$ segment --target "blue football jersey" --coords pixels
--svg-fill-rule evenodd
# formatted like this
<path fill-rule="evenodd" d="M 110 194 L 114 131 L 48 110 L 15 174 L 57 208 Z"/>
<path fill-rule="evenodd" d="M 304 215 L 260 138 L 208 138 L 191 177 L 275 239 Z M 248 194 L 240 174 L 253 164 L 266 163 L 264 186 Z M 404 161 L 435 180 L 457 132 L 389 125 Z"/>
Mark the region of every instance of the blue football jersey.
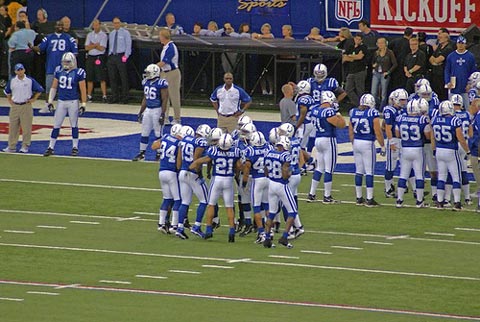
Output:
<path fill-rule="evenodd" d="M 298 97 L 296 101 L 297 110 L 296 112 L 296 116 L 297 120 L 299 119 L 300 115 L 300 106 L 305 106 L 307 109 L 307 111 L 303 124 L 307 124 L 311 122 L 311 111 L 312 109 L 316 104 L 313 99 L 310 95 L 303 95 L 299 97 Z"/>
<path fill-rule="evenodd" d="M 290 145 L 291 161 L 290 166 L 292 170 L 292 175 L 300 174 L 300 169 L 299 162 L 301 150 L 301 141 L 297 138 L 292 136 Z"/>
<path fill-rule="evenodd" d="M 178 139 L 174 137 L 169 134 L 165 134 L 161 139 L 160 154 L 160 166 L 159 170 L 161 171 L 163 170 L 176 171 L 176 160 L 179 141 Z"/>
<path fill-rule="evenodd" d="M 288 184 L 288 180 L 283 179 L 282 174 L 282 167 L 284 163 L 291 163 L 292 159 L 290 152 L 286 151 L 281 152 L 277 150 L 270 150 L 266 156 L 264 160 L 265 166 L 268 171 L 268 177 L 270 180 L 284 184 Z"/>
<path fill-rule="evenodd" d="M 338 81 L 334 78 L 327 78 L 322 82 L 320 83 L 312 77 L 307 79 L 307 80 L 310 84 L 311 88 L 311 90 L 310 94 L 316 104 L 320 104 L 321 102 L 321 95 L 323 91 L 330 91 L 335 92 L 340 85 L 339 85 Z"/>
<path fill-rule="evenodd" d="M 182 152 L 182 159 L 181 170 L 185 170 L 189 171 L 194 172 L 193 170 L 189 170 L 189 166 L 191 165 L 194 160 L 194 157 L 196 148 L 200 147 L 204 148 L 204 152 L 202 156 L 206 155 L 205 151 L 208 147 L 208 143 L 206 139 L 202 138 L 196 138 L 192 136 L 187 136 L 182 139 L 180 143 L 180 147 Z"/>
<path fill-rule="evenodd" d="M 39 48 L 41 51 L 46 53 L 46 74 L 54 74 L 55 70 L 57 66 L 61 65 L 61 59 L 64 53 L 69 52 L 76 54 L 78 53 L 78 48 L 75 39 L 66 33 L 56 34 L 58 33 L 52 33 L 43 38 L 42 42 L 39 44 Z"/>
<path fill-rule="evenodd" d="M 331 107 L 324 107 L 316 106 L 312 111 L 311 118 L 316 130 L 316 137 L 336 137 L 336 127 L 328 122 L 328 118 L 332 117 L 336 115 L 336 111 Z"/>
<path fill-rule="evenodd" d="M 223 150 L 215 146 L 213 146 L 208 149 L 207 154 L 213 161 L 213 169 L 212 176 L 230 177 L 234 177 L 234 170 L 235 164 L 240 158 L 240 152 L 238 148 L 233 146 L 228 150 Z"/>
<path fill-rule="evenodd" d="M 436 147 L 455 150 L 458 150 L 458 141 L 456 135 L 456 129 L 462 126 L 461 121 L 458 117 L 454 116 L 435 116 L 432 121 L 432 128 L 436 143 Z"/>
<path fill-rule="evenodd" d="M 425 128 L 429 123 L 428 118 L 423 115 L 417 116 L 413 116 L 403 115 L 398 118 L 397 127 L 400 133 L 401 143 L 402 147 L 423 147 L 425 141 L 425 137 L 424 132 Z"/>
<path fill-rule="evenodd" d="M 466 140 L 468 140 L 468 133 L 471 122 L 471 118 L 470 114 L 466 111 L 456 111 L 455 114 L 456 117 L 460 119 L 461 122 L 462 132 L 465 139 Z"/>
<path fill-rule="evenodd" d="M 358 139 L 370 141 L 375 141 L 376 138 L 374 130 L 373 123 L 374 119 L 379 117 L 379 114 L 377 110 L 373 108 L 369 108 L 364 110 L 357 108 L 353 108 L 350 112 L 350 121 L 353 128 L 354 139 Z"/>
<path fill-rule="evenodd" d="M 54 76 L 58 81 L 57 91 L 58 95 L 58 100 L 66 101 L 69 100 L 77 100 L 80 98 L 79 83 L 86 80 L 86 72 L 81 68 L 74 69 L 69 71 L 64 70 L 61 66 L 57 66 L 55 71 Z"/>
<path fill-rule="evenodd" d="M 478 158 L 479 154 L 478 151 L 480 143 L 480 113 L 477 113 L 474 117 L 472 123 L 473 132 L 473 136 L 469 139 L 469 147 L 472 154 L 472 156 L 477 156 Z"/>
<path fill-rule="evenodd" d="M 385 123 L 386 124 L 390 125 L 392 130 L 392 137 L 396 137 L 395 129 L 396 125 L 396 121 L 399 115 L 401 115 L 402 111 L 393 106 L 389 105 L 388 105 L 384 107 L 383 112 L 383 116 Z"/>
<path fill-rule="evenodd" d="M 142 82 L 144 89 L 144 95 L 146 102 L 146 108 L 161 108 L 162 106 L 161 90 L 168 87 L 168 82 L 164 79 L 157 78 L 153 80 L 147 80 L 145 78 Z"/>
<path fill-rule="evenodd" d="M 244 159 L 251 162 L 250 175 L 254 178 L 260 178 L 265 176 L 264 171 L 264 158 L 271 148 L 266 145 L 262 147 L 254 147 L 250 146 L 245 150 L 245 154 Z"/>

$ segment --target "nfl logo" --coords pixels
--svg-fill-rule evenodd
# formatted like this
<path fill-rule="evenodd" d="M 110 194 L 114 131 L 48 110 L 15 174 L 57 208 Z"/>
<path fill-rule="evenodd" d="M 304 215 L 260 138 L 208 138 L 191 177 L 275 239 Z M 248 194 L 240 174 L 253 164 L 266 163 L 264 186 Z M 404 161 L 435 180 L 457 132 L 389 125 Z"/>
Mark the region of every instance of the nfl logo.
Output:
<path fill-rule="evenodd" d="M 350 25 L 352 22 L 359 21 L 363 18 L 363 0 L 336 0 L 335 5 L 335 16 L 337 20 L 342 21 Z"/>

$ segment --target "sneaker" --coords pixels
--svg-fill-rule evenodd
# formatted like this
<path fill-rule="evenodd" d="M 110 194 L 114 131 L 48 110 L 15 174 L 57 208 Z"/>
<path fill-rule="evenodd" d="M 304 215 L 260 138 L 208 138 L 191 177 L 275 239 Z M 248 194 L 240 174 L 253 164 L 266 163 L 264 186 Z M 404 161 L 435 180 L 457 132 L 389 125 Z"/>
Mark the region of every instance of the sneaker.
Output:
<path fill-rule="evenodd" d="M 265 238 L 263 242 L 263 246 L 266 248 L 271 248 L 272 246 L 272 240 L 270 239 Z"/>
<path fill-rule="evenodd" d="M 444 209 L 444 202 L 440 202 L 438 200 L 435 204 L 436 208 L 439 209 Z"/>
<path fill-rule="evenodd" d="M 287 239 L 283 237 L 282 237 L 278 240 L 279 244 L 280 244 L 284 246 L 289 249 L 293 248 L 293 245 L 290 243 L 289 243 Z"/>
<path fill-rule="evenodd" d="M 29 151 L 30 150 L 26 147 L 22 147 L 19 151 L 21 153 L 28 153 Z"/>
<path fill-rule="evenodd" d="M 445 207 L 452 207 L 452 205 L 450 201 L 446 200 L 444 200 L 443 205 Z"/>
<path fill-rule="evenodd" d="M 262 244 L 265 240 L 265 233 L 262 233 L 258 235 L 256 240 L 255 241 L 256 244 Z"/>
<path fill-rule="evenodd" d="M 473 204 L 472 200 L 470 199 L 465 199 L 465 205 L 468 205 L 469 206 Z"/>
<path fill-rule="evenodd" d="M 211 233 L 205 233 L 204 235 L 204 239 L 208 239 L 213 238 L 213 234 Z"/>
<path fill-rule="evenodd" d="M 175 236 L 183 240 L 185 240 L 189 238 L 188 235 L 186 235 L 185 231 L 182 229 L 177 229 L 176 234 L 175 232 Z"/>
<path fill-rule="evenodd" d="M 217 222 L 212 222 L 212 228 L 215 230 L 219 228 L 220 228 L 220 222 L 219 220 L 217 224 Z"/>
<path fill-rule="evenodd" d="M 72 148 L 71 155 L 74 156 L 78 156 L 79 151 L 78 148 Z"/>
<path fill-rule="evenodd" d="M 307 202 L 314 202 L 316 199 L 316 195 L 308 194 L 307 198 Z"/>
<path fill-rule="evenodd" d="M 43 114 L 49 114 L 50 112 L 49 108 L 47 107 L 49 106 L 45 106 L 41 108 L 40 108 L 38 112 L 38 113 Z"/>
<path fill-rule="evenodd" d="M 169 233 L 171 234 L 175 234 L 177 230 L 177 226 L 170 226 L 169 229 Z"/>
<path fill-rule="evenodd" d="M 416 207 L 419 208 L 426 208 L 430 206 L 423 201 L 416 201 Z"/>
<path fill-rule="evenodd" d="M 235 241 L 235 234 L 229 234 L 228 241 L 230 243 L 234 243 Z"/>
<path fill-rule="evenodd" d="M 102 103 L 108 103 L 108 99 L 107 96 L 103 96 L 102 99 Z"/>
<path fill-rule="evenodd" d="M 432 196 L 432 200 L 435 204 L 438 200 L 437 197 L 437 194 L 435 194 Z"/>
<path fill-rule="evenodd" d="M 169 230 L 167 229 L 166 225 L 159 225 L 158 227 L 158 231 L 164 234 L 170 234 Z"/>
<path fill-rule="evenodd" d="M 303 227 L 303 226 L 301 227 L 296 229 L 295 232 L 295 239 L 299 238 L 299 237 L 305 233 L 305 231 Z"/>
<path fill-rule="evenodd" d="M 235 224 L 235 231 L 236 233 L 240 233 L 244 227 L 245 226 L 244 221 L 239 219 Z"/>
<path fill-rule="evenodd" d="M 398 199 L 396 202 L 396 208 L 402 208 L 403 206 L 403 200 Z"/>
<path fill-rule="evenodd" d="M 395 189 L 394 185 L 391 185 L 390 189 L 385 191 L 385 197 L 388 198 L 396 198 Z"/>
<path fill-rule="evenodd" d="M 323 204 L 334 204 L 339 202 L 336 200 L 331 196 L 325 197 L 325 195 L 323 199 Z"/>
<path fill-rule="evenodd" d="M 54 150 L 53 149 L 49 147 L 44 153 L 43 156 L 46 157 L 50 156 L 54 154 Z"/>
<path fill-rule="evenodd" d="M 452 209 L 454 211 L 461 211 L 463 209 L 461 203 L 459 202 L 455 202 Z"/>
<path fill-rule="evenodd" d="M 145 151 L 141 151 L 140 153 L 135 156 L 132 160 L 133 161 L 141 161 L 145 160 Z"/>
<path fill-rule="evenodd" d="M 201 227 L 199 226 L 193 226 L 190 230 L 191 233 L 201 238 L 204 238 L 205 236 L 205 234 L 201 231 Z"/>
<path fill-rule="evenodd" d="M 303 168 L 302 168 L 300 173 L 302 177 L 303 176 L 306 176 L 307 174 L 307 170 Z"/>
<path fill-rule="evenodd" d="M 368 207 L 376 207 L 380 205 L 372 198 L 373 199 L 367 199 L 365 203 L 365 206 Z"/>
<path fill-rule="evenodd" d="M 192 227 L 189 222 L 188 218 L 185 218 L 184 223 L 184 227 L 188 229 L 191 228 L 192 228 Z"/>
<path fill-rule="evenodd" d="M 9 153 L 14 153 L 17 151 L 13 149 L 11 149 L 8 147 L 5 148 L 1 150 L 4 152 Z"/>
<path fill-rule="evenodd" d="M 87 95 L 87 101 L 88 103 L 92 103 L 93 101 L 93 99 L 91 95 Z"/>
<path fill-rule="evenodd" d="M 361 206 L 365 204 L 365 200 L 362 196 L 361 198 L 356 198 L 356 204 L 357 206 Z"/>
<path fill-rule="evenodd" d="M 250 225 L 245 225 L 245 226 L 244 230 L 240 233 L 240 237 L 244 237 L 249 234 L 253 232 L 254 231 L 254 227 L 253 224 L 248 224 Z"/>
<path fill-rule="evenodd" d="M 155 161 L 159 162 L 158 161 L 160 160 L 161 154 L 160 152 L 157 152 L 155 157 Z"/>

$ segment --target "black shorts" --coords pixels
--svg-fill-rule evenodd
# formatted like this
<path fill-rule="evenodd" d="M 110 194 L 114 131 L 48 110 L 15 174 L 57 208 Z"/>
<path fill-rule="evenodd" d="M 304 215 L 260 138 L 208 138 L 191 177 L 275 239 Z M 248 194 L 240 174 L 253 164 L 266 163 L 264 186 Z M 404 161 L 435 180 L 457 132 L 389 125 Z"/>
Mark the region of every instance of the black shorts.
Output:
<path fill-rule="evenodd" d="M 106 81 L 107 75 L 107 64 L 106 66 L 107 60 L 106 55 L 93 56 L 87 55 L 86 62 L 86 77 L 87 81 Z"/>

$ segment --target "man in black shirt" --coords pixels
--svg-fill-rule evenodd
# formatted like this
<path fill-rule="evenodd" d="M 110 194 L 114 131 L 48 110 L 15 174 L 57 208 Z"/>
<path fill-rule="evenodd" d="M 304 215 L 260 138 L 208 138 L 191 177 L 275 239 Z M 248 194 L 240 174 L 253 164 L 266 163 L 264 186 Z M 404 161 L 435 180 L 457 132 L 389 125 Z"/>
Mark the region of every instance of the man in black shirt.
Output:
<path fill-rule="evenodd" d="M 349 49 L 342 55 L 342 61 L 344 64 L 346 72 L 346 82 L 345 89 L 349 98 L 351 103 L 357 106 L 359 102 L 359 96 L 363 95 L 365 91 L 365 82 L 367 71 L 366 72 L 367 65 L 365 61 L 365 56 L 367 52 L 367 47 L 363 43 L 363 34 L 357 33 L 354 39 L 355 46 Z"/>
<path fill-rule="evenodd" d="M 413 34 L 413 28 L 407 27 L 404 32 L 404 34 L 402 37 L 396 38 L 391 41 L 388 46 L 394 53 L 396 57 L 398 65 L 400 67 L 404 66 L 405 59 L 406 55 L 410 52 L 409 41 Z M 405 88 L 406 78 L 402 68 L 397 68 L 393 72 L 391 76 L 390 87 L 390 91 L 399 88 Z"/>
<path fill-rule="evenodd" d="M 403 68 L 405 76 L 407 80 L 405 86 L 405 88 L 409 94 L 414 93 L 414 86 L 416 81 L 420 78 L 424 78 L 425 72 L 426 61 L 426 57 L 425 53 L 421 50 L 419 50 L 419 42 L 418 38 L 411 38 L 409 41 L 411 51 L 405 58 L 404 66 Z"/>
<path fill-rule="evenodd" d="M 440 101 L 448 99 L 448 93 L 444 86 L 444 72 L 445 66 L 444 64 L 447 57 L 454 49 L 451 45 L 450 38 L 449 34 L 445 32 L 439 32 L 437 36 L 438 41 L 438 45 L 429 60 L 432 70 L 430 81 L 431 86 L 433 91 L 437 94 Z"/>

